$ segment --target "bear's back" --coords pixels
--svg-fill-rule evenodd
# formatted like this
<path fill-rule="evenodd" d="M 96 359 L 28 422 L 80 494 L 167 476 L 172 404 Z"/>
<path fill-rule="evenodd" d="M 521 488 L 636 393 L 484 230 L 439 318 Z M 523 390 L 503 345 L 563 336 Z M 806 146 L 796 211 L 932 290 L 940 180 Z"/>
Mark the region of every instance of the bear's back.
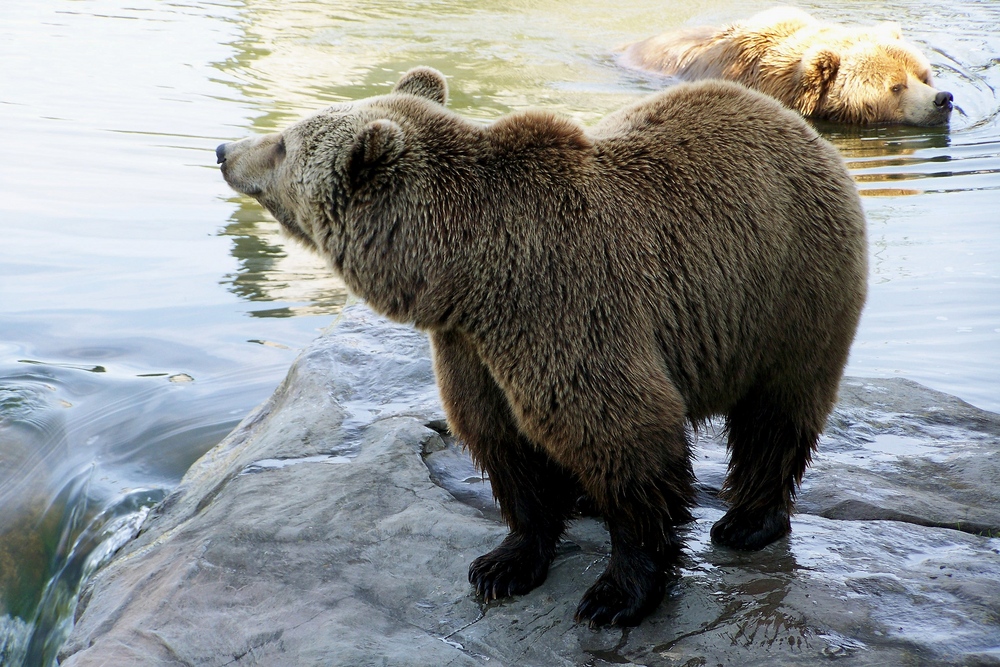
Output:
<path fill-rule="evenodd" d="M 855 321 L 865 298 L 867 274 L 865 221 L 856 189 L 839 154 L 797 115 L 770 98 L 733 83 L 710 81 L 680 85 L 606 118 L 592 133 L 598 167 L 590 191 L 602 237 L 614 239 L 610 262 L 621 269 L 610 281 L 618 283 L 624 300 L 634 294 L 647 304 L 671 374 L 695 418 L 707 415 L 757 381 L 761 365 L 773 368 L 790 358 L 797 365 L 827 365 L 818 356 L 833 337 L 845 351 L 854 330 L 835 320 Z M 690 341 L 703 341 L 710 330 L 712 344 L 693 347 Z"/>
<path fill-rule="evenodd" d="M 864 236 L 864 221 L 855 187 L 838 152 L 797 115 L 767 96 L 725 81 L 684 83 L 607 118 L 592 131 L 596 165 L 589 186 L 590 197 L 600 203 L 591 208 L 609 222 L 655 232 L 665 226 L 674 227 L 688 244 L 696 242 L 703 232 L 712 234 L 703 242 L 715 244 L 756 239 L 760 245 L 826 244 L 828 235 Z M 616 208 L 614 202 L 626 200 L 634 204 L 623 210 Z M 825 226 L 818 239 L 815 221 L 822 219 Z M 833 257 L 843 253 L 830 248 Z"/>
<path fill-rule="evenodd" d="M 437 106 L 419 110 L 419 120 L 396 116 L 411 141 L 395 169 L 394 186 L 379 193 L 379 205 L 364 204 L 351 225 L 393 238 L 393 244 L 364 243 L 354 252 L 374 267 L 387 261 L 386 247 L 396 253 L 394 282 L 410 286 L 403 300 L 390 285 L 362 293 L 384 311 L 428 329 L 455 326 L 482 334 L 481 344 L 494 351 L 499 375 L 518 358 L 503 354 L 515 341 L 537 351 L 551 344 L 552 330 L 572 340 L 599 340 L 610 348 L 645 346 L 662 358 L 694 418 L 705 417 L 738 397 L 764 373 L 797 374 L 803 367 L 834 368 L 846 352 L 865 293 L 866 268 L 865 225 L 856 190 L 839 155 L 797 115 L 768 97 L 732 83 L 709 81 L 679 85 L 613 114 L 588 132 L 570 119 L 544 111 L 516 112 L 482 127 Z M 585 347 L 572 345 L 559 354 L 587 358 Z M 378 272 L 357 271 L 368 280 Z"/>

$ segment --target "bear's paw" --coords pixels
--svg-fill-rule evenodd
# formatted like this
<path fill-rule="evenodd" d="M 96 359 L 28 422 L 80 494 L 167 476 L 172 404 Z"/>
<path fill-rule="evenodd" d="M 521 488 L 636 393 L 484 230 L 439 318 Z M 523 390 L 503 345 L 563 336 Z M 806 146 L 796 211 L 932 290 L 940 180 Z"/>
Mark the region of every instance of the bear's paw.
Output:
<path fill-rule="evenodd" d="M 620 626 L 635 626 L 647 615 L 657 607 L 665 594 L 667 579 L 665 572 L 646 553 L 636 550 L 627 558 L 616 558 L 612 555 L 612 561 L 606 570 L 583 596 L 574 617 L 576 622 L 587 622 L 591 628 L 607 625 Z"/>
<path fill-rule="evenodd" d="M 545 547 L 541 540 L 517 533 L 510 533 L 496 549 L 474 560 L 469 569 L 469 580 L 473 585 L 477 594 L 487 602 L 505 597 L 527 593 L 542 583 L 545 579 L 554 554 L 554 549 Z"/>
<path fill-rule="evenodd" d="M 739 550 L 758 550 L 788 534 L 790 530 L 790 520 L 788 512 L 782 508 L 772 508 L 762 512 L 749 512 L 732 509 L 712 526 L 711 539 L 713 544 Z"/>

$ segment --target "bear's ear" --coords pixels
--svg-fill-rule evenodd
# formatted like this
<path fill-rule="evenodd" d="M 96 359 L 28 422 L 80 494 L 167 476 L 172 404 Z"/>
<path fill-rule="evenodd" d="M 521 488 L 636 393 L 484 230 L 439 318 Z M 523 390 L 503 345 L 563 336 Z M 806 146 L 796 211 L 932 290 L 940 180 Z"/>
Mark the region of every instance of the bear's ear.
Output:
<path fill-rule="evenodd" d="M 445 78 L 439 71 L 429 67 L 417 67 L 404 74 L 394 87 L 392 92 L 399 93 L 407 93 L 426 98 L 445 106 L 447 102 L 448 90 Z"/>
<path fill-rule="evenodd" d="M 349 169 L 353 177 L 358 177 L 375 167 L 388 165 L 394 162 L 401 154 L 405 146 L 405 138 L 402 128 L 396 123 L 387 119 L 380 119 L 370 123 L 361 130 L 357 136 L 351 149 L 349 159 Z"/>
<path fill-rule="evenodd" d="M 805 116 L 811 116 L 817 113 L 822 99 L 836 78 L 840 64 L 840 58 L 839 54 L 828 49 L 819 49 L 808 52 L 804 57 L 801 64 L 800 79 L 799 83 L 800 89 L 797 98 L 797 110 Z"/>
<path fill-rule="evenodd" d="M 902 40 L 902 33 L 900 25 L 894 22 L 881 22 L 876 25 L 876 29 L 883 35 L 893 40 Z"/>

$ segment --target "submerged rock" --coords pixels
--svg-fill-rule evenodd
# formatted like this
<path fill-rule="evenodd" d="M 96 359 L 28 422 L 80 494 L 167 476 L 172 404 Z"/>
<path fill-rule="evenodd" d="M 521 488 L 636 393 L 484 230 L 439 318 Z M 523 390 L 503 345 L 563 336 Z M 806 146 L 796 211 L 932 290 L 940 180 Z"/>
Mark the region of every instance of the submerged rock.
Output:
<path fill-rule="evenodd" d="M 832 658 L 845 665 L 926 664 L 1000 664 L 1000 538 L 1000 418 L 905 380 L 845 380 L 840 402 L 804 484 L 791 536 L 753 554 L 712 547 L 708 528 L 724 511 L 713 495 L 725 471 L 725 449 L 709 428 L 697 434 L 697 470 L 703 491 L 695 522 L 687 527 L 688 550 L 683 574 L 659 609 L 637 628 L 592 630 L 571 621 L 578 599 L 604 568 L 610 545 L 600 521 L 585 517 L 571 525 L 546 582 L 530 594 L 483 606 L 465 578 L 470 560 L 496 545 L 505 533 L 484 479 L 444 430 L 424 336 L 353 306 L 297 362 L 273 397 L 192 467 L 178 488 L 151 513 L 138 537 L 90 582 L 79 605 L 76 625 L 60 656 L 62 665 L 276 665 L 303 664 L 366 665 L 792 665 Z"/>

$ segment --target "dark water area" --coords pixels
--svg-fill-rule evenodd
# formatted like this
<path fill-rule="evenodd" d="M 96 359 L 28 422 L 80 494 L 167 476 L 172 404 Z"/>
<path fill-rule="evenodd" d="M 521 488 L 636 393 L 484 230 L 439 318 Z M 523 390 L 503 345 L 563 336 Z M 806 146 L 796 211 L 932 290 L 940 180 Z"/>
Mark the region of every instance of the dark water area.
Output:
<path fill-rule="evenodd" d="M 770 3 L 556 2 L 360 2 L 42 0 L 0 5 L 0 276 L 0 665 L 49 665 L 70 626 L 79 585 L 137 530 L 148 508 L 175 486 L 192 462 L 221 439 L 280 382 L 296 354 L 334 319 L 348 296 L 321 261 L 281 238 L 277 224 L 250 199 L 234 196 L 219 176 L 212 151 L 219 142 L 275 129 L 334 102 L 384 93 L 404 70 L 420 63 L 437 67 L 449 77 L 452 109 L 483 122 L 515 109 L 544 106 L 588 123 L 664 85 L 663 80 L 620 68 L 615 58 L 619 46 L 680 25 L 727 22 L 769 7 Z M 799 5 L 823 19 L 845 22 L 896 21 L 932 62 L 938 86 L 955 94 L 956 110 L 950 128 L 818 126 L 843 154 L 861 190 L 870 226 L 871 293 L 847 372 L 852 376 L 909 378 L 995 412 L 1000 406 L 1000 2 L 837 2 Z"/>

